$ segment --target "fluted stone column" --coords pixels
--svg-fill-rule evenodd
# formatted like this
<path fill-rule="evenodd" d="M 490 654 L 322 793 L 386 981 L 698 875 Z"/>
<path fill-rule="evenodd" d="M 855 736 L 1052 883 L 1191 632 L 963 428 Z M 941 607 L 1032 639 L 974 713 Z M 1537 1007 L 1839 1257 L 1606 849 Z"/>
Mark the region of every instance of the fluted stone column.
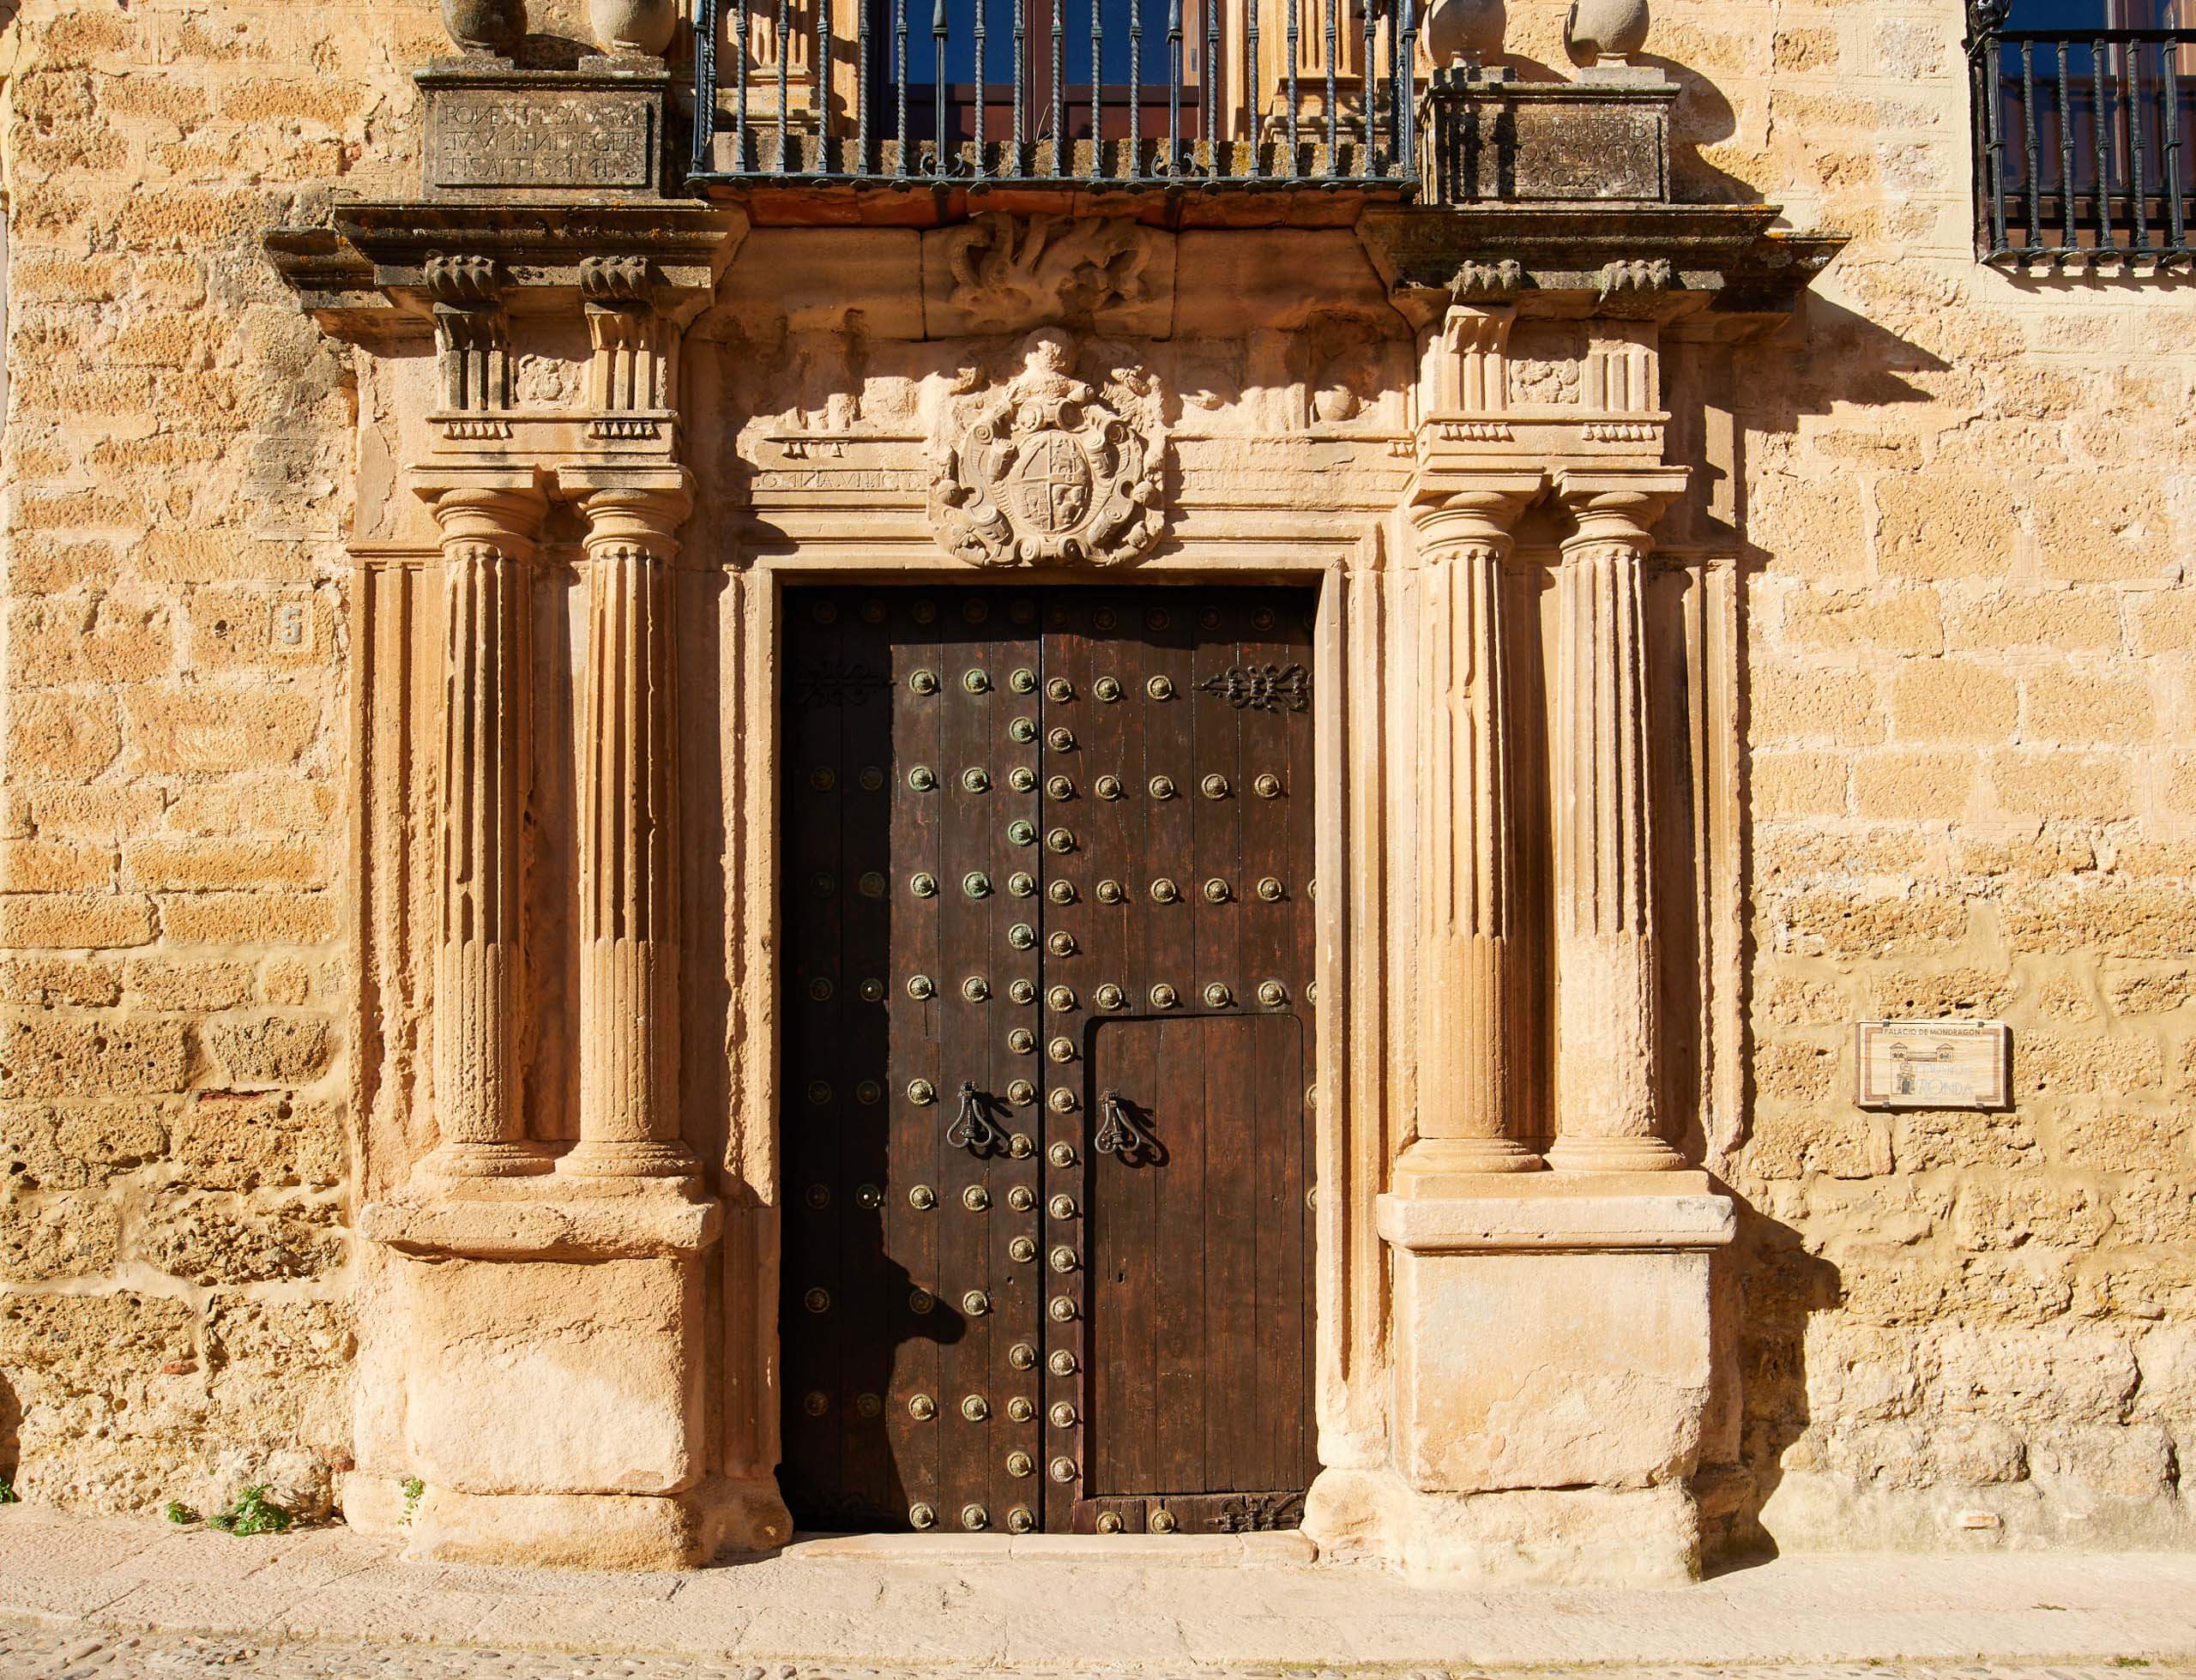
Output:
<path fill-rule="evenodd" d="M 677 755 L 671 564 L 678 548 L 675 533 L 691 505 L 686 474 L 679 467 L 568 471 L 562 479 L 587 521 L 586 545 L 590 562 L 585 756 L 580 791 L 581 1141 L 561 1164 L 565 1173 L 590 1177 L 678 1177 L 695 1172 L 698 1163 L 681 1138 L 677 1091 L 679 951 L 676 906 Z"/>
<path fill-rule="evenodd" d="M 433 509 L 442 533 L 445 580 L 445 650 L 438 936 L 433 1026 L 438 1145 L 425 1159 L 425 1169 L 448 1177 L 499 1177 L 545 1171 L 549 1158 L 528 1141 L 516 1045 L 520 1007 L 521 834 L 526 773 L 531 562 L 546 499 L 529 472 L 471 473 L 465 483 L 437 491 Z"/>
<path fill-rule="evenodd" d="M 1423 680 L 1427 683 L 1421 808 L 1420 880 L 1421 975 L 1417 1137 L 1397 1163 L 1397 1187 L 1402 1194 L 1439 1194 L 1449 1176 L 1536 1170 L 1542 1162 L 1516 1135 L 1513 937 L 1516 930 L 1511 731 L 1502 575 L 1514 520 L 1541 487 L 1539 474 L 1486 474 L 1420 512 Z"/>
<path fill-rule="evenodd" d="M 1557 1004 L 1556 1135 L 1547 1163 L 1561 1171 L 1671 1171 L 1685 1163 L 1662 1133 L 1658 1102 L 1656 969 L 1652 907 L 1652 799 L 1647 745 L 1645 569 L 1654 519 L 1685 484 L 1683 471 L 1651 467 L 1561 473 L 1558 489 L 1576 524 L 1563 548 L 1557 582 L 1558 649 L 1554 689 L 1555 894 Z"/>

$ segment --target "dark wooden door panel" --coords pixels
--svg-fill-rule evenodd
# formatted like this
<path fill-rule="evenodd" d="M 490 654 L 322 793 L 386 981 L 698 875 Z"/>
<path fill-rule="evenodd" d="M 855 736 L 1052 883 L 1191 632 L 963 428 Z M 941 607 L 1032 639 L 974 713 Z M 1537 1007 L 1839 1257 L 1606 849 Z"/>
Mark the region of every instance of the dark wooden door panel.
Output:
<path fill-rule="evenodd" d="M 1300 592 L 979 587 L 789 591 L 784 656 L 784 1484 L 798 1523 L 808 1527 L 1226 1528 L 1287 1526 L 1312 1468 L 1308 1111 L 1312 821 L 1308 596 Z"/>

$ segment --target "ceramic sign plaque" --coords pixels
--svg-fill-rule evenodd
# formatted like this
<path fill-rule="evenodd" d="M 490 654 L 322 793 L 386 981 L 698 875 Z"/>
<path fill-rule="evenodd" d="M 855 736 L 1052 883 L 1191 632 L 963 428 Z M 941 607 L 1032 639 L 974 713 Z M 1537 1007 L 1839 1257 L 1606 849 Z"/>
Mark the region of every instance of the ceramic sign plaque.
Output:
<path fill-rule="evenodd" d="M 2005 1022 L 1988 1021 L 1869 1021 L 1856 1024 L 1859 1106 L 1998 1109 L 2010 1101 L 2010 1029 Z"/>

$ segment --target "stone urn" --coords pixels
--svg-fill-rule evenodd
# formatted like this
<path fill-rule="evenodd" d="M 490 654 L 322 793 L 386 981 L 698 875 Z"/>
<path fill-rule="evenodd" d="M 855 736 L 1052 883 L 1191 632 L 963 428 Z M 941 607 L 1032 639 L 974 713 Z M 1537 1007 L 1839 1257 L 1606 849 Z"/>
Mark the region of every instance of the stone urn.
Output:
<path fill-rule="evenodd" d="M 1624 59 L 1639 50 L 1647 37 L 1649 21 L 1647 0 L 1573 0 L 1566 25 L 1566 41 L 1574 53 L 1591 62 L 1607 58 Z"/>
<path fill-rule="evenodd" d="M 508 56 L 525 35 L 527 24 L 525 0 L 440 0 L 446 30 L 453 40 L 463 49 Z"/>
<path fill-rule="evenodd" d="M 1505 22 L 1504 0 L 1435 0 L 1426 19 L 1422 39 L 1435 69 L 1447 69 L 1459 63 L 1475 66 L 1501 51 Z"/>
<path fill-rule="evenodd" d="M 670 43 L 679 19 L 678 0 L 589 0 L 589 20 L 598 44 L 606 53 L 622 56 L 638 55 L 661 57 Z"/>

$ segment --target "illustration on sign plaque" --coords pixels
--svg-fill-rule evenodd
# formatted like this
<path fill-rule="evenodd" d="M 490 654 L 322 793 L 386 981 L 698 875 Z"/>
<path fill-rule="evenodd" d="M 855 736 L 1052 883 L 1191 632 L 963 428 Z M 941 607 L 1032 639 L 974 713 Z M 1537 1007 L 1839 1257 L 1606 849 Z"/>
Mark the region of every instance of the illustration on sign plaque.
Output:
<path fill-rule="evenodd" d="M 1153 545 L 1164 523 L 1158 506 L 1163 440 L 1155 419 L 1136 419 L 1072 374 L 1073 341 L 1061 330 L 1033 332 L 1023 343 L 1023 367 L 999 394 L 979 406 L 970 424 L 941 443 L 930 504 L 941 543 L 962 559 L 983 567 L 1065 562 L 1113 566 L 1136 558 Z M 1123 391 L 1118 400 L 1134 406 L 1134 394 Z"/>
<path fill-rule="evenodd" d="M 1857 1027 L 1858 1105 L 1867 1107 L 1994 1108 L 2009 1101 L 2010 1030 L 2002 1021 L 1861 1021 Z"/>

